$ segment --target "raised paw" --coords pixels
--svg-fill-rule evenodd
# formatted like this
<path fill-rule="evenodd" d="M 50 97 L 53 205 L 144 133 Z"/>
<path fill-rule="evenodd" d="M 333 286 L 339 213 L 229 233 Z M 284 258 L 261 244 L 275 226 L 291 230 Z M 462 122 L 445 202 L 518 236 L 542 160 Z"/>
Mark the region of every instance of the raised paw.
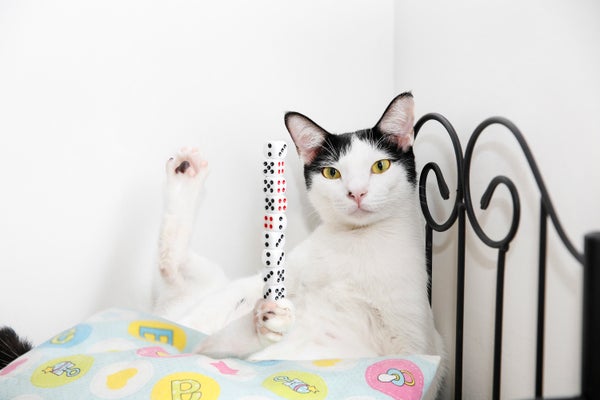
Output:
<path fill-rule="evenodd" d="M 207 168 L 208 162 L 202 158 L 197 148 L 189 147 L 184 147 L 173 157 L 170 158 L 167 162 L 167 175 L 176 175 L 180 174 L 189 176 L 190 177 L 194 177 Z"/>
<path fill-rule="evenodd" d="M 292 302 L 284 298 L 276 301 L 260 299 L 257 303 L 254 310 L 254 322 L 257 334 L 263 344 L 269 344 L 280 341 L 283 337 L 290 329 L 295 319 L 295 314 Z"/>
<path fill-rule="evenodd" d="M 193 211 L 195 210 L 199 194 L 208 173 L 208 162 L 203 159 L 199 153 L 198 149 L 190 147 L 183 147 L 175 156 L 170 158 L 166 164 L 167 179 L 166 190 L 166 205 L 168 213 L 174 213 L 181 214 L 183 218 L 193 218 Z"/>

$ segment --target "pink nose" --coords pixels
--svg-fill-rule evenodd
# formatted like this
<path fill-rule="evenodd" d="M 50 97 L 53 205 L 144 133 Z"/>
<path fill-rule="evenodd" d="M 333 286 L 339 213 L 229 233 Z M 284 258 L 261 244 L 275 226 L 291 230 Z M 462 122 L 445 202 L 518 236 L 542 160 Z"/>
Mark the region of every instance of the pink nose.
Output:
<path fill-rule="evenodd" d="M 367 191 L 351 192 L 350 190 L 348 193 L 348 197 L 355 200 L 356 202 L 360 204 L 360 202 L 364 197 L 367 193 Z"/>

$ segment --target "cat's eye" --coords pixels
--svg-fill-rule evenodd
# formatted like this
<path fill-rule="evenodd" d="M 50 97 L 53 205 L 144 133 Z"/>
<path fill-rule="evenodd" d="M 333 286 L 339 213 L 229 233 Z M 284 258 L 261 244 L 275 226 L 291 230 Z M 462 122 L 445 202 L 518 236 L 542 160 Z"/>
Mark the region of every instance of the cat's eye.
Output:
<path fill-rule="evenodd" d="M 322 169 L 322 174 L 325 178 L 330 179 L 337 179 L 341 178 L 341 174 L 336 168 L 330 167 L 326 167 Z"/>
<path fill-rule="evenodd" d="M 390 168 L 391 164 L 391 161 L 387 159 L 383 159 L 376 162 L 372 165 L 371 169 L 372 173 L 376 174 L 380 174 L 386 171 Z"/>

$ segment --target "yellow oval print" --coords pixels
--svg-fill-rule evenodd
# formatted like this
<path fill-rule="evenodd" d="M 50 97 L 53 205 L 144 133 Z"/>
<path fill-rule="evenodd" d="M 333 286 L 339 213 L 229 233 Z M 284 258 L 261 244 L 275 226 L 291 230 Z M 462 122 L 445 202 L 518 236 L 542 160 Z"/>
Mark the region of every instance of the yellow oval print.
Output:
<path fill-rule="evenodd" d="M 291 400 L 311 399 L 320 400 L 325 399 L 327 395 L 327 387 L 325 381 L 319 376 L 315 374 L 299 371 L 290 370 L 279 372 L 270 376 L 263 382 L 263 386 L 275 394 L 286 399 Z"/>
<path fill-rule="evenodd" d="M 119 399 L 136 393 L 144 387 L 150 380 L 153 376 L 153 367 L 151 363 L 145 360 L 134 360 L 115 363 L 104 367 L 95 373 L 90 385 L 90 389 L 93 394 L 104 399 Z"/>
<path fill-rule="evenodd" d="M 183 329 L 176 325 L 158 321 L 146 320 L 148 321 L 135 321 L 130 324 L 128 328 L 128 333 L 133 336 L 141 338 L 148 341 L 153 342 L 172 345 L 182 352 L 186 345 L 186 335 Z"/>
<path fill-rule="evenodd" d="M 192 372 L 179 372 L 164 377 L 155 385 L 151 393 L 151 400 L 214 400 L 218 398 L 220 393 L 220 388 L 217 382 L 211 378 L 204 375 Z"/>
<path fill-rule="evenodd" d="M 85 375 L 90 369 L 94 361 L 93 357 L 82 355 L 72 355 L 51 360 L 39 366 L 32 375 L 31 380 L 32 384 L 38 387 L 45 388 L 53 388 L 65 385 L 77 380 Z"/>

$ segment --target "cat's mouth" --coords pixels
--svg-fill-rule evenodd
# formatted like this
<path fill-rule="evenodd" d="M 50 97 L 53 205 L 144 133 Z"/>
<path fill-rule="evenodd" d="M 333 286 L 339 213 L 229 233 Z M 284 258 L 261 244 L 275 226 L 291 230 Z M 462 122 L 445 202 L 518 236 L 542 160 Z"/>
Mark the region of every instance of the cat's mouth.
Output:
<path fill-rule="evenodd" d="M 352 209 L 349 210 L 349 215 L 354 216 L 358 216 L 371 214 L 374 213 L 363 205 L 365 204 L 359 204 L 361 205 L 354 204 L 352 208 Z"/>

